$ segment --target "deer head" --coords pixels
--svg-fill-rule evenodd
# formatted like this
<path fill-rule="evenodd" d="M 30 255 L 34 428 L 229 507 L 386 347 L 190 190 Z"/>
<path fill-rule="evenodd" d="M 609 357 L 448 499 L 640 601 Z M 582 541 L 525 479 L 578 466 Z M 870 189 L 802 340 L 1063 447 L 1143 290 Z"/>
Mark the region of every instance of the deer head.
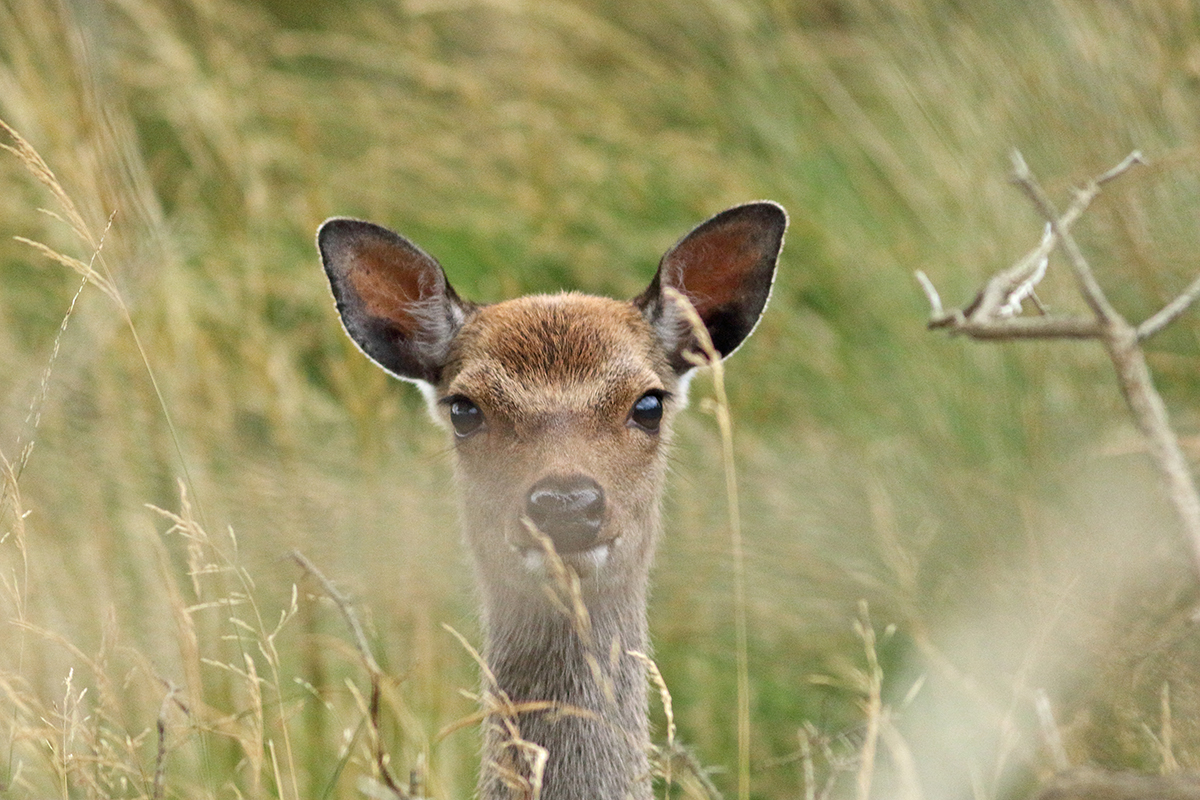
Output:
<path fill-rule="evenodd" d="M 573 293 L 527 296 L 483 306 L 459 298 L 438 262 L 407 239 L 373 223 L 332 218 L 319 229 L 318 245 L 345 330 L 362 351 L 388 373 L 421 386 L 436 420 L 452 432 L 464 527 L 483 597 L 488 656 L 503 690 L 515 698 L 542 691 L 555 701 L 572 702 L 608 715 L 615 701 L 586 696 L 584 665 L 571 662 L 571 646 L 552 640 L 571 633 L 552 621 L 557 612 L 547 598 L 547 543 L 577 577 L 582 598 L 598 625 L 603 651 L 645 650 L 645 590 L 657 532 L 672 419 L 683 403 L 698 346 L 694 332 L 665 289 L 674 289 L 691 301 L 721 357 L 733 353 L 754 329 L 767 303 L 786 224 L 783 208 L 763 201 L 732 208 L 704 222 L 667 251 L 647 289 L 630 302 Z M 639 745 L 600 731 L 579 731 L 567 724 L 542 736 L 551 756 L 542 798 L 647 796 L 633 775 L 645 775 L 645 682 L 639 665 L 621 665 L 633 687 L 619 701 L 618 723 Z M 550 745 L 573 748 L 572 735 L 610 742 L 595 761 L 612 760 L 616 771 L 601 780 L 595 763 L 572 768 Z M 550 652 L 565 659 L 557 673 L 538 661 Z M 484 779 L 484 797 L 507 797 L 497 785 Z"/>

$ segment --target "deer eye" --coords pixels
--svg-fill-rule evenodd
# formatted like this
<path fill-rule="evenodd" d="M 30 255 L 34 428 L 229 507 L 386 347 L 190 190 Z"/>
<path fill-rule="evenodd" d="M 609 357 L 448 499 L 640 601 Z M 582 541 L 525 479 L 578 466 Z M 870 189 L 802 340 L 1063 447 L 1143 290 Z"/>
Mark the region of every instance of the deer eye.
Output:
<path fill-rule="evenodd" d="M 630 413 L 630 422 L 648 432 L 658 432 L 663 414 L 663 393 L 657 390 L 653 390 L 641 396 L 635 403 Z"/>
<path fill-rule="evenodd" d="M 484 420 L 482 412 L 477 405 L 464 396 L 455 396 L 443 401 L 448 405 L 451 423 L 456 436 L 460 438 L 466 438 L 478 432 L 483 428 Z"/>

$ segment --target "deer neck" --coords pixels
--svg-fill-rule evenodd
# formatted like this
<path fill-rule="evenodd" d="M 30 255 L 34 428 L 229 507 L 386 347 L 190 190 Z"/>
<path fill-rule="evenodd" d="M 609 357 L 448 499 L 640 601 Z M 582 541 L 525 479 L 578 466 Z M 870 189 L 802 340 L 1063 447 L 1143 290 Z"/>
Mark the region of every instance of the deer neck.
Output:
<path fill-rule="evenodd" d="M 647 754 L 649 741 L 645 666 L 635 653 L 648 654 L 644 581 L 618 595 L 587 591 L 586 581 L 580 596 L 587 611 L 570 611 L 571 601 L 555 587 L 536 602 L 499 593 L 485 601 L 485 657 L 496 682 L 493 693 L 515 705 L 516 713 L 492 714 L 485 724 L 484 766 L 480 786 L 482 800 L 504 800 L 534 796 L 501 776 L 506 770 L 531 780 L 532 751 L 517 746 L 516 738 L 539 745 L 546 752 L 541 800 L 648 800 L 652 793 Z"/>

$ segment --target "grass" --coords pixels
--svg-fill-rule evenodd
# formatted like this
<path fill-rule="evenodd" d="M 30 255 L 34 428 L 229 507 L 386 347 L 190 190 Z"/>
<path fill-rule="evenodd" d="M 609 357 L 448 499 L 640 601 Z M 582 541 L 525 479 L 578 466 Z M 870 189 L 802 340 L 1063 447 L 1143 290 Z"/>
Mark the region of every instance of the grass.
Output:
<path fill-rule="evenodd" d="M 0 795 L 15 797 L 352 797 L 377 770 L 370 726 L 370 678 L 333 601 L 283 554 L 297 547 L 352 597 L 383 675 L 379 732 L 397 776 L 423 762 L 430 797 L 469 797 L 479 756 L 471 726 L 438 736 L 477 710 L 458 690 L 478 686 L 475 663 L 441 623 L 476 641 L 469 572 L 458 542 L 445 444 L 413 392 L 369 366 L 338 329 L 311 243 L 317 223 L 330 214 L 358 214 L 404 231 L 440 259 L 463 295 L 484 301 L 565 286 L 630 297 L 649 279 L 656 256 L 692 225 L 725 206 L 763 196 L 783 202 L 793 217 L 771 308 L 752 341 L 726 366 L 744 538 L 749 795 L 779 797 L 871 797 L 1014 797 L 1053 768 L 1033 699 L 1046 692 L 1070 762 L 1149 771 L 1200 769 L 1200 687 L 1194 675 L 1196 578 L 1101 354 L 1081 345 L 980 345 L 929 335 L 913 269 L 925 269 L 952 305 L 1038 240 L 1040 222 L 1005 179 L 1010 148 L 1019 148 L 1061 204 L 1072 186 L 1139 147 L 1152 164 L 1106 191 L 1076 232 L 1116 305 L 1140 320 L 1192 279 L 1198 248 L 1200 20 L 1188 4 L 766 2 L 328 3 L 302 13 L 283 3 L 118 0 L 90 7 L 9 0 L 0 6 L 0 116 L 31 143 L 63 188 L 56 192 L 10 152 L 0 169 L 0 451 L 5 455 L 0 527 Z M 738 640 L 719 433 L 698 407 L 713 389 L 701 379 L 681 425 L 651 614 L 655 652 L 687 759 L 725 768 L 707 777 L 728 796 L 739 791 Z M 1194 461 L 1199 347 L 1194 313 L 1151 343 L 1150 363 Z M 1074 294 L 1064 264 L 1052 262 L 1043 300 L 1069 308 Z M 674 796 L 704 796 L 703 781 L 679 772 Z M 874 767 L 863 772 L 863 742 L 876 741 Z M 104 277 L 79 289 L 88 262 Z"/>

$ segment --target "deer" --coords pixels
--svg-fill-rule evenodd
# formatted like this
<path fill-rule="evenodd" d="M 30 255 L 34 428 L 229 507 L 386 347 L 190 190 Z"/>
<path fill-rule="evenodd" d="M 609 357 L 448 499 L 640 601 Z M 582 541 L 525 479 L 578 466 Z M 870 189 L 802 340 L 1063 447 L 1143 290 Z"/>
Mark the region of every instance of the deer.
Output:
<path fill-rule="evenodd" d="M 316 242 L 343 327 L 357 347 L 388 374 L 419 386 L 433 415 L 451 437 L 461 525 L 482 606 L 483 755 L 477 792 L 482 800 L 648 800 L 653 796 L 648 713 L 648 581 L 661 525 L 661 508 L 673 420 L 685 403 L 688 383 L 701 359 L 701 332 L 690 323 L 684 300 L 694 308 L 718 357 L 729 357 L 755 329 L 769 300 L 788 218 L 782 206 L 762 200 L 730 208 L 701 223 L 666 252 L 647 288 L 629 302 L 573 292 L 529 295 L 485 305 L 459 297 L 439 263 L 410 240 L 382 226 L 351 218 L 332 218 L 320 226 Z"/>

